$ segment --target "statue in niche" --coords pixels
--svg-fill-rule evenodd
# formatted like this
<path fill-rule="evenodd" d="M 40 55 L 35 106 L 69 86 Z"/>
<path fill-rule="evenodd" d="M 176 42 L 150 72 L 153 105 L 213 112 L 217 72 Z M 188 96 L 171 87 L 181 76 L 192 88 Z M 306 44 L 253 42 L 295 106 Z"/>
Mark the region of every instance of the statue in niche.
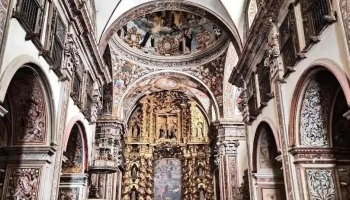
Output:
<path fill-rule="evenodd" d="M 138 31 L 136 27 L 135 26 L 133 27 L 127 31 L 127 33 L 124 39 L 125 42 L 131 47 L 135 47 L 140 49 L 141 48 L 140 44 L 141 38 L 140 33 L 138 33 Z"/>
<path fill-rule="evenodd" d="M 163 126 L 164 125 L 162 125 L 159 130 L 159 134 L 160 132 L 159 137 L 160 138 L 165 138 L 166 137 L 165 130 Z"/>
<path fill-rule="evenodd" d="M 198 122 L 197 125 L 197 130 L 196 137 L 199 138 L 204 138 L 203 123 L 202 122 Z"/>
<path fill-rule="evenodd" d="M 137 177 L 138 170 L 136 165 L 134 164 L 131 170 L 131 177 L 132 179 L 136 179 Z"/>
<path fill-rule="evenodd" d="M 132 128 L 132 137 L 135 138 L 139 138 L 140 136 L 141 128 L 139 123 L 138 122 L 134 122 Z"/>
<path fill-rule="evenodd" d="M 176 130 L 175 126 L 172 126 L 170 130 L 169 132 L 168 130 L 168 135 L 167 139 L 176 139 L 176 135 L 177 129 Z"/>

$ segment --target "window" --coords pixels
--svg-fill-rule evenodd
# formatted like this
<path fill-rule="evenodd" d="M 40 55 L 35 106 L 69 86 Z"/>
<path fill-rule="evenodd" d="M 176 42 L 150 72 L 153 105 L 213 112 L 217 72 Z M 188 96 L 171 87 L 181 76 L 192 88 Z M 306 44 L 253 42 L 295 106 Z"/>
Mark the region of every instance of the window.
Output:
<path fill-rule="evenodd" d="M 27 33 L 25 40 L 36 40 L 36 44 L 40 44 L 40 35 L 41 35 L 44 12 L 44 6 L 42 1 L 38 0 L 18 0 L 17 3 L 14 13 L 14 17 L 18 20 Z"/>
<path fill-rule="evenodd" d="M 50 11 L 51 11 L 49 16 L 48 23 L 48 28 L 46 46 L 46 53 L 44 56 L 52 66 L 52 69 L 60 76 L 61 72 L 60 71 L 63 58 L 63 54 L 65 41 L 66 37 L 66 26 L 61 17 L 54 4 L 51 4 Z"/>
<path fill-rule="evenodd" d="M 285 69 L 285 73 L 290 73 L 296 64 L 300 57 L 298 56 L 300 51 L 299 42 L 296 25 L 295 23 L 296 21 L 294 9 L 294 8 L 293 4 L 289 7 L 289 11 L 287 15 L 283 21 L 279 29 L 280 34 L 280 38 L 281 52 L 283 62 Z"/>
<path fill-rule="evenodd" d="M 258 111 L 257 105 L 256 90 L 255 73 L 253 73 L 250 81 L 247 85 L 247 90 L 248 108 L 250 117 L 254 120 L 257 115 L 257 109 Z"/>
<path fill-rule="evenodd" d="M 304 32 L 306 40 L 306 44 L 308 45 L 310 44 L 318 41 L 318 37 L 317 37 L 327 25 L 335 21 L 335 18 L 332 13 L 331 9 L 330 0 L 301 0 L 301 7 L 303 19 L 304 28 Z"/>
<path fill-rule="evenodd" d="M 84 112 L 83 112 L 85 116 L 89 121 L 90 119 L 92 110 L 93 98 L 94 87 L 93 85 L 94 83 L 92 78 L 90 74 L 90 73 L 87 72 L 86 75 L 86 85 L 85 89 L 86 91 L 84 107 Z"/>
<path fill-rule="evenodd" d="M 261 59 L 263 60 L 258 64 L 257 68 L 257 72 L 259 83 L 260 96 L 261 102 L 261 106 L 266 106 L 268 101 L 274 96 L 271 93 L 270 71 L 270 67 L 264 65 L 264 63 L 265 59 Z"/>

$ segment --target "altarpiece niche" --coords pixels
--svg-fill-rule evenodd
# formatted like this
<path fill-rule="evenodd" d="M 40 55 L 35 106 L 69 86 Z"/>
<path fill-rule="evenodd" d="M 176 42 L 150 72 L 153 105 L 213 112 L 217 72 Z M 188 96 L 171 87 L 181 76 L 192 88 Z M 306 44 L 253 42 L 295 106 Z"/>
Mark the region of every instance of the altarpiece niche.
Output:
<path fill-rule="evenodd" d="M 208 122 L 200 107 L 194 99 L 181 92 L 169 91 L 163 91 L 147 95 L 141 98 L 131 115 L 128 122 L 128 133 L 126 141 L 125 162 L 125 171 L 123 179 L 123 185 L 122 198 L 128 200 L 147 199 L 164 200 L 197 199 L 214 199 L 212 174 L 210 164 L 210 158 L 211 148 L 209 147 L 208 126 Z"/>

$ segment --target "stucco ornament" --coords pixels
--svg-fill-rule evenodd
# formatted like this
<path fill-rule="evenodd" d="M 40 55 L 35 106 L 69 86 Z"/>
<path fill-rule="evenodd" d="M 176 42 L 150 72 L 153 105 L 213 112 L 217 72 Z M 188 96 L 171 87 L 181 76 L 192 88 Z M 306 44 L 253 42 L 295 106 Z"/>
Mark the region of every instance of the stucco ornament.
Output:
<path fill-rule="evenodd" d="M 8 199 L 15 200 L 19 199 L 24 200 L 34 200 L 38 199 L 38 195 L 39 179 L 38 181 L 40 174 L 39 169 L 33 168 L 15 168 L 10 170 L 9 185 L 8 190 L 6 195 Z"/>
<path fill-rule="evenodd" d="M 60 188 L 59 193 L 58 200 L 78 200 L 79 198 L 79 189 L 77 188 Z"/>
<path fill-rule="evenodd" d="M 310 200 L 335 200 L 336 198 L 334 181 L 332 175 L 332 170 L 330 169 L 307 169 L 306 172 L 309 191 L 309 194 Z"/>
<path fill-rule="evenodd" d="M 47 111 L 44 92 L 43 87 L 38 75 L 30 69 L 23 69 L 23 71 L 18 72 L 15 76 L 10 89 L 10 95 L 13 100 L 13 105 L 17 105 L 13 107 L 14 123 L 14 132 L 16 133 L 14 137 L 13 142 L 19 144 L 28 143 L 44 143 L 46 136 L 47 115 Z M 22 91 L 19 94 L 18 91 Z"/>
<path fill-rule="evenodd" d="M 306 146 L 318 146 L 320 147 L 329 146 L 329 142 L 327 138 L 328 124 L 328 120 L 330 109 L 330 105 L 332 98 L 333 91 L 333 87 L 322 84 L 314 79 L 312 79 L 309 84 L 305 93 L 305 96 L 302 103 L 301 114 L 300 132 L 301 136 L 301 145 Z"/>
<path fill-rule="evenodd" d="M 266 57 L 264 61 L 264 66 L 270 68 L 271 74 L 274 74 L 278 69 L 278 58 L 280 54 L 279 33 L 278 35 L 277 27 L 276 29 L 275 25 L 272 31 L 272 32 L 268 38 L 268 42 L 266 52 Z"/>

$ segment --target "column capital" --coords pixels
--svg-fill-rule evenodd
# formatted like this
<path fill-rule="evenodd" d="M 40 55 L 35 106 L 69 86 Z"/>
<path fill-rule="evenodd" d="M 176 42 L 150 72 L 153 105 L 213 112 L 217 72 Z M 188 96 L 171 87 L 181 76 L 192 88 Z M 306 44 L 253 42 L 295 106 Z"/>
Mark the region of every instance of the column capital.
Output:
<path fill-rule="evenodd" d="M 217 143 L 217 146 L 219 151 L 219 155 L 223 156 L 226 155 L 236 155 L 237 153 L 237 148 L 239 145 L 240 144 L 238 140 L 226 140 L 222 141 L 218 141 Z"/>

